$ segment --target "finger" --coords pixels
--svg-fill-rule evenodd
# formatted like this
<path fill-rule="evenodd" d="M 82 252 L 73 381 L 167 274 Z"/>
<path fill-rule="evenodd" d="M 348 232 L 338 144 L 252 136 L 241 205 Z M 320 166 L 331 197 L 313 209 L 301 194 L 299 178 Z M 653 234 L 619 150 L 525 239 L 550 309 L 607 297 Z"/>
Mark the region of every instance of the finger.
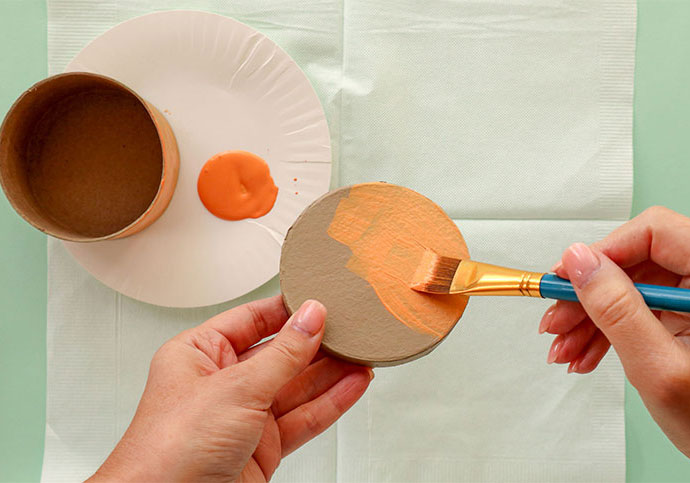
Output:
<path fill-rule="evenodd" d="M 598 249 L 607 256 L 615 263 L 623 267 L 628 267 L 650 259 L 660 266 L 672 272 L 682 275 L 690 275 L 690 246 L 687 242 L 690 238 L 690 219 L 664 207 L 652 207 L 618 228 L 604 239 L 594 244 L 594 248 Z"/>
<path fill-rule="evenodd" d="M 576 359 L 572 361 L 568 368 L 568 372 L 574 372 L 582 374 L 592 372 L 598 365 L 608 351 L 611 344 L 603 333 L 598 331 L 585 349 Z"/>
<path fill-rule="evenodd" d="M 690 275 L 690 247 L 686 242 L 690 237 L 690 219 L 667 208 L 655 206 L 647 209 L 642 213 L 615 230 L 602 240 L 591 245 L 606 255 L 615 263 L 624 268 L 630 267 L 650 259 L 660 266 L 674 273 L 682 275 Z M 567 278 L 567 272 L 563 269 L 562 259 L 553 266 L 551 270 L 561 277 Z"/>
<path fill-rule="evenodd" d="M 259 352 L 267 347 L 269 343 L 274 339 L 272 338 L 270 339 L 255 345 L 251 347 L 242 353 L 238 355 L 238 361 L 241 362 L 248 359 Z"/>
<path fill-rule="evenodd" d="M 201 326 L 180 334 L 181 339 L 184 340 L 191 346 L 198 350 L 203 356 L 199 361 L 202 372 L 210 374 L 219 369 L 235 364 L 238 360 L 235 352 L 230 342 L 227 338 L 217 331 L 207 327 Z"/>
<path fill-rule="evenodd" d="M 625 269 L 625 273 L 636 283 L 642 283 L 671 286 L 677 286 L 682 277 L 660 266 L 651 260 L 647 260 Z"/>
<path fill-rule="evenodd" d="M 286 322 L 288 315 L 280 295 L 273 297 L 254 301 L 237 307 L 217 315 L 202 324 L 199 328 L 209 328 L 220 332 L 232 345 L 236 353 L 241 353 L 264 338 L 276 333 Z"/>
<path fill-rule="evenodd" d="M 281 436 L 283 458 L 324 431 L 352 406 L 364 393 L 371 380 L 368 372 L 362 370 L 350 373 L 319 397 L 305 404 L 299 406 L 277 420 Z"/>
<path fill-rule="evenodd" d="M 546 311 L 540 324 L 539 330 L 540 334 L 546 332 L 554 334 L 559 334 L 566 333 L 572 330 L 584 320 L 588 316 L 579 302 L 562 301 L 558 301 Z"/>
<path fill-rule="evenodd" d="M 242 353 L 238 355 L 238 361 L 241 362 L 248 359 L 267 347 L 268 345 L 273 339 L 270 339 L 255 345 L 251 347 Z M 315 362 L 327 356 L 324 352 L 319 350 L 314 357 L 311 362 Z"/>
<path fill-rule="evenodd" d="M 260 468 L 263 474 L 263 479 L 255 480 L 247 480 L 250 481 L 269 481 L 278 466 L 280 462 L 280 453 L 275 450 L 281 446 L 280 436 L 275 418 L 270 412 L 262 434 L 257 446 L 252 456 Z"/>
<path fill-rule="evenodd" d="M 647 259 L 636 264 L 628 266 L 621 264 L 624 268 L 625 273 L 636 283 L 643 283 L 672 286 L 678 285 L 679 280 L 683 277 L 662 267 L 650 259 Z M 562 262 L 558 262 L 555 267 L 555 271 L 557 275 L 563 278 L 568 278 L 567 273 L 563 267 Z M 597 249 L 601 241 L 590 246 Z"/>
<path fill-rule="evenodd" d="M 237 481 L 239 483 L 250 483 L 262 481 L 269 481 L 264 471 L 255 459 L 250 459 L 247 463 Z"/>
<path fill-rule="evenodd" d="M 671 312 L 667 311 L 665 312 L 661 312 L 660 317 L 661 322 L 668 331 L 675 336 L 677 336 L 684 333 L 690 329 L 690 314 Z"/>
<path fill-rule="evenodd" d="M 562 261 L 559 260 L 552 268 L 551 271 L 555 273 L 558 276 L 565 279 L 568 279 L 568 275 L 566 271 L 563 266 Z"/>
<path fill-rule="evenodd" d="M 685 345 L 687 349 L 690 349 L 690 332 L 688 330 L 675 338 L 680 342 Z"/>
<path fill-rule="evenodd" d="M 659 364 L 666 360 L 676 348 L 672 336 L 646 306 L 642 297 L 622 269 L 601 253 L 596 251 L 581 243 L 577 243 L 568 248 L 563 255 L 562 261 L 580 301 L 590 318 L 612 344 L 617 352 L 633 385 L 659 369 Z"/>
<path fill-rule="evenodd" d="M 547 358 L 547 363 L 566 363 L 571 361 L 577 357 L 589 343 L 592 338 L 598 330 L 591 320 L 586 319 L 569 332 L 564 334 L 558 335 L 553 342 Z"/>
<path fill-rule="evenodd" d="M 319 396 L 325 392 L 340 380 L 349 374 L 355 372 L 363 372 L 370 373 L 371 369 L 337 360 L 330 357 L 326 357 L 312 364 L 306 369 L 282 388 L 276 396 L 272 406 L 272 412 L 278 418 L 299 406 Z"/>
<path fill-rule="evenodd" d="M 234 383 L 234 390 L 248 407 L 259 409 L 266 409 L 270 407 L 277 392 L 287 383 L 309 365 L 318 350 L 322 338 L 326 313 L 325 307 L 317 301 L 307 300 L 289 320 L 274 339 L 252 357 L 230 368 L 229 377 Z"/>

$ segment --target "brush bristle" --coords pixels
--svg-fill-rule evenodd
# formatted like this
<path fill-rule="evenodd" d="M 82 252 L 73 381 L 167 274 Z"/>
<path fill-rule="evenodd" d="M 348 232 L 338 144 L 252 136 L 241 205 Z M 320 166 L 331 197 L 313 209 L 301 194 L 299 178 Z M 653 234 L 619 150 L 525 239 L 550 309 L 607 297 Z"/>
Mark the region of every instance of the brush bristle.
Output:
<path fill-rule="evenodd" d="M 429 293 L 448 294 L 460 261 L 459 259 L 439 255 L 432 250 L 426 250 L 414 275 L 410 287 L 417 291 Z"/>

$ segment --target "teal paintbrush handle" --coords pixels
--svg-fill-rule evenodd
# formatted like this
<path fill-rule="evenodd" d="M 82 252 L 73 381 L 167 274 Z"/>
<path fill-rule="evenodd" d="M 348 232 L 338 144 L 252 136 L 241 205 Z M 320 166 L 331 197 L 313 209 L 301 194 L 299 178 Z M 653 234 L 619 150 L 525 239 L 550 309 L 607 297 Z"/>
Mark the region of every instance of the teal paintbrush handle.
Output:
<path fill-rule="evenodd" d="M 681 312 L 690 312 L 690 289 L 646 284 L 634 284 L 643 297 L 646 303 L 651 309 Z M 559 300 L 578 301 L 575 291 L 570 281 L 561 278 L 553 274 L 546 274 L 542 277 L 539 288 L 542 297 Z"/>

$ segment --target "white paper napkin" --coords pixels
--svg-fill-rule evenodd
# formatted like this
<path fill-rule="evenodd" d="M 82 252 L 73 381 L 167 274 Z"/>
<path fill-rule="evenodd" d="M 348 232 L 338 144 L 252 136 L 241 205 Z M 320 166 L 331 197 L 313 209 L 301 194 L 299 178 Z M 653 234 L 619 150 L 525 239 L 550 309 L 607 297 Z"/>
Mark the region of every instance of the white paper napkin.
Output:
<path fill-rule="evenodd" d="M 434 199 L 458 221 L 474 258 L 529 269 L 547 269 L 570 242 L 597 240 L 628 216 L 631 196 L 632 75 L 634 58 L 635 4 L 633 0 L 566 0 L 435 1 L 333 0 L 139 1 L 48 0 L 50 73 L 57 73 L 92 38 L 119 22 L 153 10 L 177 8 L 202 9 L 231 16 L 264 32 L 294 57 L 315 86 L 328 117 L 334 148 L 334 183 L 382 180 L 407 185 Z M 608 356 L 601 368 L 590 376 L 566 376 L 564 369 L 544 364 L 550 338 L 536 335 L 537 322 L 547 303 L 536 300 L 475 298 L 455 331 L 430 356 L 404 366 L 378 370 L 371 390 L 336 426 L 285 460 L 275 478 L 280 481 L 624 481 L 623 376 L 615 356 Z M 150 357 L 163 340 L 229 306 L 278 291 L 275 282 L 225 306 L 191 310 L 174 310 L 151 306 L 123 297 L 95 281 L 71 259 L 59 242 L 49 241 L 48 358 L 47 421 L 43 479 L 49 481 L 76 480 L 90 475 L 107 455 L 128 424 L 144 385 Z"/>
<path fill-rule="evenodd" d="M 344 79 L 341 122 L 341 182 L 346 185 L 367 180 L 385 180 L 431 194 L 452 218 L 618 219 L 628 217 L 631 199 L 631 152 L 632 82 L 634 58 L 635 2 L 626 0 L 511 0 L 487 1 L 344 0 Z"/>

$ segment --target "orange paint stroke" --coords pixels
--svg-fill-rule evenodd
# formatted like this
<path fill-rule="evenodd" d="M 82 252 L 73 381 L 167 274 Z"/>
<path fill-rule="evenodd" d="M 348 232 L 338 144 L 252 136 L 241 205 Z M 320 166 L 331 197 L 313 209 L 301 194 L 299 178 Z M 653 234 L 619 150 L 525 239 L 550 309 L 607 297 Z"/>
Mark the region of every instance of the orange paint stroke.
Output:
<path fill-rule="evenodd" d="M 220 218 L 228 220 L 239 220 L 249 218 L 257 218 L 265 215 L 271 210 L 277 197 L 278 189 L 273 182 L 268 165 L 263 159 L 256 155 L 245 151 L 228 151 L 216 155 L 207 161 L 200 173 L 197 184 L 198 194 L 203 204 L 211 213 Z"/>
<path fill-rule="evenodd" d="M 439 337 L 445 336 L 462 314 L 467 303 L 467 296 L 434 295 L 419 293 L 409 288 L 409 284 L 427 248 L 445 256 L 464 258 L 469 256 L 461 234 L 450 218 L 435 204 L 412 190 L 383 183 L 369 183 L 354 186 L 350 189 L 348 197 L 341 199 L 327 231 L 330 237 L 348 246 L 353 254 L 346 264 L 347 268 L 371 284 L 381 302 L 392 315 L 412 329 Z"/>

